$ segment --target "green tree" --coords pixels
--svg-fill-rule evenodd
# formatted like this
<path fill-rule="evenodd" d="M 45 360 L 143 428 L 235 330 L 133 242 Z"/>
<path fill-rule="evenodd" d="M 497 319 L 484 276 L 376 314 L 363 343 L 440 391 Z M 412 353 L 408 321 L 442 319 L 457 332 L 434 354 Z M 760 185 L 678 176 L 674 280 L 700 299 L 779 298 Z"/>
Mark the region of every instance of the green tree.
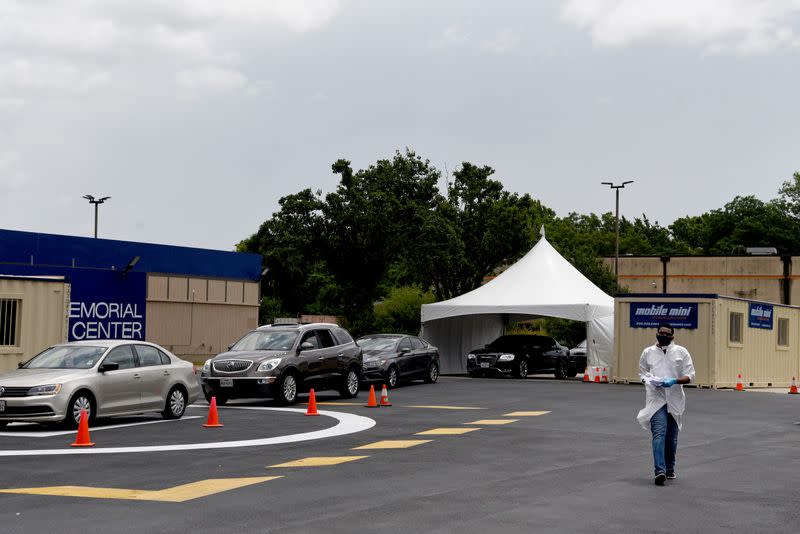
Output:
<path fill-rule="evenodd" d="M 415 335 L 419 332 L 421 305 L 436 301 L 432 292 L 422 290 L 414 285 L 392 288 L 385 300 L 375 305 L 375 328 L 377 332 L 386 333 L 403 333 Z"/>

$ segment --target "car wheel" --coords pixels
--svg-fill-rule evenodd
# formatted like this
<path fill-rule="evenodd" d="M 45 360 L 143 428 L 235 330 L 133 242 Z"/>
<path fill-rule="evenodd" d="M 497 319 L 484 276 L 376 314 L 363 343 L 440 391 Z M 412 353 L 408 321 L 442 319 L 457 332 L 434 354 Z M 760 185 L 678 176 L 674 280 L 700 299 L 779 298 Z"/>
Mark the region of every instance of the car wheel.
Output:
<path fill-rule="evenodd" d="M 347 372 L 343 378 L 343 382 L 339 392 L 342 398 L 353 398 L 358 395 L 359 387 L 359 380 L 358 373 L 355 369 L 351 368 Z"/>
<path fill-rule="evenodd" d="M 430 366 L 429 366 L 427 375 L 425 376 L 424 383 L 434 383 L 438 381 L 439 375 L 439 365 L 435 362 L 431 362 Z"/>
<path fill-rule="evenodd" d="M 187 404 L 187 399 L 185 391 L 180 386 L 174 386 L 169 392 L 167 396 L 165 408 L 162 412 L 162 416 L 166 419 L 179 419 L 184 415 Z"/>
<path fill-rule="evenodd" d="M 396 366 L 392 365 L 388 369 L 386 377 L 386 382 L 387 386 L 391 389 L 397 387 L 398 383 L 398 378 L 399 374 Z"/>
<path fill-rule="evenodd" d="M 281 404 L 285 404 L 290 405 L 295 404 L 297 400 L 298 386 L 296 376 L 290 372 L 283 375 L 279 381 L 277 398 Z"/>
<path fill-rule="evenodd" d="M 528 374 L 528 362 L 523 358 L 518 361 L 518 362 L 513 370 L 513 375 L 518 378 L 526 378 Z"/>
<path fill-rule="evenodd" d="M 67 407 L 67 413 L 63 421 L 66 426 L 73 429 L 78 428 L 82 410 L 86 411 L 89 423 L 93 422 L 95 418 L 96 404 L 92 395 L 86 391 L 79 391 L 73 395 Z"/>

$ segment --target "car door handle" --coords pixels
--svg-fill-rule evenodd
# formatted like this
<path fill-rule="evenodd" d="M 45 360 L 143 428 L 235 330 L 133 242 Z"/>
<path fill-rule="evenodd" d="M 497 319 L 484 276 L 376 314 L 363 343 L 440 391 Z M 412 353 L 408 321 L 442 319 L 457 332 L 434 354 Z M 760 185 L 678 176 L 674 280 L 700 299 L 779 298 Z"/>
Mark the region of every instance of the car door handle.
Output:
<path fill-rule="evenodd" d="M 337 354 L 337 357 L 341 357 L 345 355 L 343 354 L 345 353 L 341 352 Z"/>
<path fill-rule="evenodd" d="M 319 357 L 318 360 L 324 360 L 327 358 L 323 357 Z"/>
<path fill-rule="evenodd" d="M 135 379 L 140 379 L 141 377 L 138 373 L 136 374 L 134 374 L 133 377 Z"/>
<path fill-rule="evenodd" d="M 170 371 L 165 370 L 164 372 L 163 370 L 163 374 L 166 376 L 170 375 Z"/>

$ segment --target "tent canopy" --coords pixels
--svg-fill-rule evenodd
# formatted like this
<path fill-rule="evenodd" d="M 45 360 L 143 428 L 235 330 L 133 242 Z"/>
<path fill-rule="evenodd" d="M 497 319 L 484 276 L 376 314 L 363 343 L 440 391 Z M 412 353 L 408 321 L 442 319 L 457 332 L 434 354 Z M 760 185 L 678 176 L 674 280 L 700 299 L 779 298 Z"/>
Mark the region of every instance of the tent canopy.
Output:
<path fill-rule="evenodd" d="M 465 358 L 468 351 L 487 343 L 503 333 L 505 325 L 511 321 L 540 316 L 564 318 L 588 323 L 587 332 L 589 364 L 610 363 L 611 346 L 607 344 L 614 334 L 606 331 L 609 322 L 598 320 L 613 316 L 614 300 L 595 285 L 559 254 L 544 237 L 521 259 L 488 283 L 474 290 L 449 300 L 422 306 L 423 335 L 440 349 L 442 373 L 465 372 Z M 604 331 L 597 338 L 604 340 L 598 347 L 598 340 L 594 339 L 592 325 Z"/>

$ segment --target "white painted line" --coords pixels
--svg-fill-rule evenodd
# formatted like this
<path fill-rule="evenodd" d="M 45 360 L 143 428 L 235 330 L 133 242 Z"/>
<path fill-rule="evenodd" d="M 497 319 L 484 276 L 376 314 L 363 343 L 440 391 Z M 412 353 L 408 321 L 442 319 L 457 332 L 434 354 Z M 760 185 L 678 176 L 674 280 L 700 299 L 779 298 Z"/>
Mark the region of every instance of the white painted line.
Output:
<path fill-rule="evenodd" d="M 203 416 L 185 416 L 180 419 L 165 419 L 149 420 L 138 422 L 113 425 L 90 427 L 90 433 L 104 430 L 121 428 L 169 422 L 179 422 L 184 420 L 201 419 Z M 53 431 L 31 432 L 24 431 L 18 432 L 0 432 L 0 437 L 26 437 L 41 438 L 77 434 L 77 430 L 66 430 L 64 431 Z M 34 423 L 30 424 L 26 424 L 23 426 L 39 426 Z M 8 427 L 15 427 L 13 423 Z"/>
<path fill-rule="evenodd" d="M 0 450 L 0 457 L 27 456 L 42 456 L 88 454 L 108 454 L 135 453 L 222 449 L 273 445 L 306 441 L 350 434 L 366 430 L 376 425 L 375 420 L 362 416 L 341 412 L 325 411 L 319 410 L 320 415 L 334 418 L 338 421 L 336 425 L 327 429 L 283 436 L 245 440 L 153 446 L 93 448 L 74 449 L 66 447 L 61 449 L 16 450 Z M 290 412 L 305 415 L 306 409 L 289 408 L 241 407 L 237 409 Z M 213 429 L 206 432 L 224 432 L 224 429 Z"/>

